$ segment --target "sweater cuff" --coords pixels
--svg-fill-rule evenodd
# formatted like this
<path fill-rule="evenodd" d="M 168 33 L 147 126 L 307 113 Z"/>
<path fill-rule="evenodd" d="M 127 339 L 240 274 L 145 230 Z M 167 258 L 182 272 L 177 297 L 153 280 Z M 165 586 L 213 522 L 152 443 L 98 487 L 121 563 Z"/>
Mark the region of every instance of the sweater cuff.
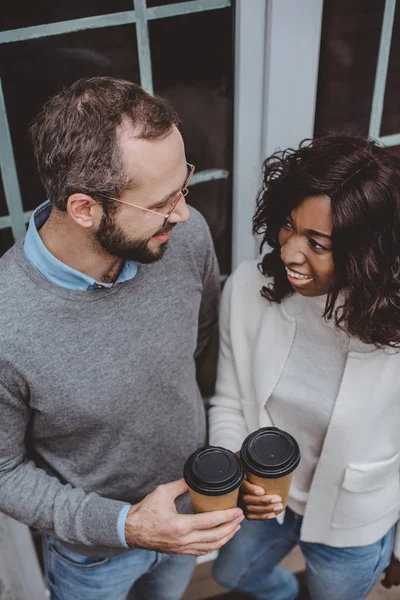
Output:
<path fill-rule="evenodd" d="M 399 520 L 396 527 L 395 534 L 394 546 L 393 553 L 396 559 L 400 561 L 400 520 Z"/>
<path fill-rule="evenodd" d="M 96 546 L 100 545 L 117 548 L 126 547 L 121 539 L 118 532 L 118 521 L 122 510 L 126 508 L 126 502 L 117 501 L 101 497 L 94 493 L 91 493 L 87 496 L 85 504 L 82 508 L 80 523 L 81 533 L 81 537 L 84 543 L 90 546 Z"/>
<path fill-rule="evenodd" d="M 126 541 L 125 532 L 125 526 L 127 515 L 132 505 L 128 504 L 122 508 L 119 514 L 117 525 L 117 529 L 119 538 L 122 544 L 127 548 L 129 548 L 129 546 Z"/>

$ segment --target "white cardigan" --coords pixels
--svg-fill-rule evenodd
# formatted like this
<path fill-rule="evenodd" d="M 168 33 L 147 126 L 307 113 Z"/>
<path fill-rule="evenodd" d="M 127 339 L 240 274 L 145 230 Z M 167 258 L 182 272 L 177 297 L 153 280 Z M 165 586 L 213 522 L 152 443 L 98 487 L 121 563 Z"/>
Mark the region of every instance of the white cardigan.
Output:
<path fill-rule="evenodd" d="M 360 546 L 376 543 L 400 518 L 400 355 L 397 351 L 377 349 L 368 353 L 349 352 L 340 388 L 310 490 L 301 531 L 301 540 L 339 547 Z M 228 280 L 223 293 L 220 317 L 220 347 L 216 393 L 211 401 L 210 418 L 210 443 L 237 451 L 247 434 L 261 427 L 273 425 L 268 413 L 268 401 L 285 366 L 295 335 L 295 320 L 285 310 L 285 300 L 280 304 L 269 302 L 260 296 L 260 289 L 269 282 L 258 270 L 256 261 L 243 263 Z M 395 556 L 400 560 L 400 527 L 398 523 L 395 544 Z"/>

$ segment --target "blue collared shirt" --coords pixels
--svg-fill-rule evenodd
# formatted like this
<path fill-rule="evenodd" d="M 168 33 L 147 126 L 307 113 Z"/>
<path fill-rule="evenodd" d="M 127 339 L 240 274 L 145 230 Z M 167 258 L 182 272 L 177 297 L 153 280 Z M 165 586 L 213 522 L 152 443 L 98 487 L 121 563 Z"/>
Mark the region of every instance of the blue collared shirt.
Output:
<path fill-rule="evenodd" d="M 39 272 L 52 282 L 62 287 L 77 290 L 92 290 L 101 287 L 112 287 L 116 283 L 120 283 L 133 278 L 137 272 L 137 263 L 133 261 L 126 261 L 115 283 L 98 282 L 93 278 L 70 267 L 53 256 L 46 247 L 42 241 L 38 231 L 43 225 L 49 217 L 51 210 L 51 205 L 50 201 L 46 201 L 35 210 L 31 217 L 27 233 L 24 242 L 24 248 L 25 254 Z"/>
<path fill-rule="evenodd" d="M 53 256 L 44 244 L 38 232 L 50 215 L 51 209 L 51 205 L 50 201 L 46 201 L 35 210 L 31 217 L 27 233 L 24 240 L 24 250 L 27 257 L 34 266 L 41 274 L 54 283 L 62 287 L 77 290 L 94 290 L 100 287 L 112 287 L 112 283 L 99 282 L 89 276 L 70 267 Z M 126 261 L 122 270 L 115 283 L 120 283 L 128 280 L 134 278 L 137 272 L 137 263 L 133 261 Z M 125 524 L 127 513 L 132 505 L 128 504 L 121 509 L 117 524 L 118 535 L 122 543 L 125 547 L 129 547 L 125 538 Z"/>

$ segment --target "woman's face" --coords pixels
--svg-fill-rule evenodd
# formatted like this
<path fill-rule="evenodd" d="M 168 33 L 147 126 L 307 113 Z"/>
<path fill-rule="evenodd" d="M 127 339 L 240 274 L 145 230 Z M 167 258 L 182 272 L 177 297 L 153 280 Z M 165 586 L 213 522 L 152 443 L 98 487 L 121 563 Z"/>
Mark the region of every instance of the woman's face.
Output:
<path fill-rule="evenodd" d="M 332 225 L 331 202 L 328 196 L 308 196 L 288 216 L 279 232 L 279 242 L 281 246 L 281 258 L 285 265 L 288 279 L 294 290 L 305 296 L 316 296 L 328 294 L 333 279 L 334 269 L 332 254 Z"/>

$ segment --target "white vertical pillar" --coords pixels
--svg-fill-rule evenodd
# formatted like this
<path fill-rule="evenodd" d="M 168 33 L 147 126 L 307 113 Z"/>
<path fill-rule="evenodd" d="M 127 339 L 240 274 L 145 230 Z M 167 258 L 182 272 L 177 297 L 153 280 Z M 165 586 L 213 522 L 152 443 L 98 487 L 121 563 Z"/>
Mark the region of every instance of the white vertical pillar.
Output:
<path fill-rule="evenodd" d="M 313 136 L 318 75 L 323 0 L 236 0 L 236 7 L 234 124 L 233 199 L 232 262 L 233 270 L 241 261 L 255 258 L 259 251 L 251 233 L 251 222 L 255 205 L 255 199 L 261 183 L 261 166 L 264 159 L 278 149 L 297 146 L 302 139 Z"/>
<path fill-rule="evenodd" d="M 318 77 L 323 0 L 268 0 L 265 69 L 264 138 L 263 149 L 263 157 L 265 158 L 277 150 L 297 146 L 303 138 L 313 138 Z"/>
<path fill-rule="evenodd" d="M 233 168 L 232 253 L 232 269 L 244 260 L 256 258 L 256 244 L 251 232 L 251 222 L 254 211 L 256 195 L 260 186 L 263 139 L 264 81 L 265 71 L 264 66 L 266 31 L 266 0 L 236 0 L 235 27 L 235 74 L 234 97 L 234 145 Z"/>

